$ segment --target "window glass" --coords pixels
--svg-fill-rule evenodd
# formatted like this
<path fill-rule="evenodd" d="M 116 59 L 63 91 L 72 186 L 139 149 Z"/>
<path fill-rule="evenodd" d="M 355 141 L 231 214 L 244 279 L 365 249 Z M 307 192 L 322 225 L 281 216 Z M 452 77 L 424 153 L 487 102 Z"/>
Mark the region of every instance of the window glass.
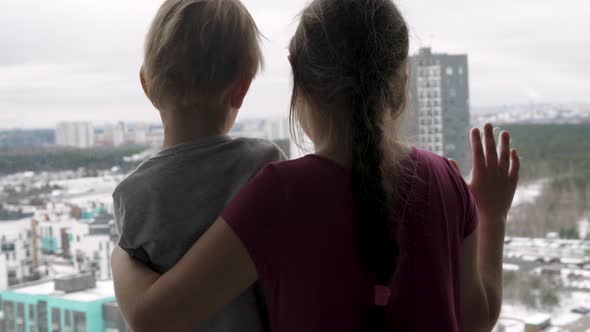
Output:
<path fill-rule="evenodd" d="M 17 314 L 16 331 L 19 332 L 25 332 L 25 323 L 26 325 L 25 318 L 25 308 L 23 303 L 18 303 L 17 308 Z"/>
<path fill-rule="evenodd" d="M 64 332 L 72 332 L 72 322 L 71 311 L 67 310 L 64 313 Z"/>
<path fill-rule="evenodd" d="M 28 324 L 29 332 L 36 332 L 36 328 L 37 326 L 36 322 L 37 318 L 35 310 L 35 306 L 33 304 L 29 304 L 28 307 Z"/>
<path fill-rule="evenodd" d="M 470 129 L 491 121 L 499 132 L 510 130 L 513 146 L 519 150 L 522 160 L 521 180 L 507 223 L 504 256 L 504 303 L 496 332 L 536 330 L 590 331 L 590 62 L 590 2 L 586 0 L 558 1 L 518 0 L 470 1 L 395 0 L 410 26 L 410 55 L 408 72 L 407 104 L 398 136 L 405 142 L 457 161 L 467 182 L 471 177 L 472 160 L 469 137 Z M 45 290 L 38 298 L 25 291 L 23 303 L 5 301 L 2 331 L 95 331 L 106 326 L 85 313 L 67 311 L 50 306 L 64 295 L 45 282 L 60 276 L 89 272 L 95 274 L 98 291 L 112 286 L 109 254 L 119 238 L 113 195 L 114 189 L 148 158 L 160 152 L 167 133 L 159 112 L 143 93 L 139 79 L 146 33 L 162 0 L 37 1 L 15 0 L 0 3 L 0 84 L 0 293 L 28 287 Z M 266 61 L 265 71 L 255 78 L 230 134 L 234 137 L 250 137 L 274 141 L 291 160 L 309 153 L 298 148 L 290 135 L 288 116 L 293 83 L 286 48 L 297 26 L 297 17 L 308 0 L 241 0 L 251 13 L 263 35 L 262 48 Z M 138 209 L 152 209 L 157 202 L 144 201 Z M 124 330 L 118 324 L 106 324 L 107 331 Z M 71 297 L 86 298 L 83 290 Z"/>
<path fill-rule="evenodd" d="M 39 301 L 37 305 L 37 318 L 38 328 L 39 332 L 46 332 L 49 330 L 48 321 L 47 302 L 45 301 Z"/>
<path fill-rule="evenodd" d="M 16 318 L 16 314 L 15 310 L 14 303 L 10 301 L 4 301 L 4 326 L 7 332 L 15 332 Z"/>
<path fill-rule="evenodd" d="M 87 331 L 87 327 L 86 314 L 81 312 L 78 312 L 74 311 L 73 314 L 74 328 L 74 332 L 85 332 Z"/>
<path fill-rule="evenodd" d="M 51 326 L 52 332 L 61 332 L 62 325 L 61 324 L 61 310 L 56 308 L 52 308 L 51 313 Z"/>

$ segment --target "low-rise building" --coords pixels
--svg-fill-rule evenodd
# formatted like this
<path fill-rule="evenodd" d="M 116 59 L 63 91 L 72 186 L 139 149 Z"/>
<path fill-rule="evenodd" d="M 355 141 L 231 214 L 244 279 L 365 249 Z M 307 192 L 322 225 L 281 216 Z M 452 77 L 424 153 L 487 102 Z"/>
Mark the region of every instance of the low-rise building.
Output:
<path fill-rule="evenodd" d="M 8 288 L 8 276 L 7 263 L 5 255 L 0 254 L 0 291 L 4 290 Z"/>
<path fill-rule="evenodd" d="M 41 247 L 43 254 L 52 255 L 58 254 L 67 256 L 70 255 L 70 245 L 71 239 L 70 230 L 75 221 L 69 217 L 64 219 L 46 220 L 39 222 L 39 235 L 41 242 Z"/>
<path fill-rule="evenodd" d="M 84 236 L 81 241 L 72 243 L 72 249 L 74 254 L 73 261 L 75 268 L 79 271 L 85 271 L 93 272 L 98 280 L 107 280 L 112 279 L 112 274 L 110 266 L 110 257 L 115 245 L 111 236 L 109 235 L 97 234 L 89 235 Z"/>
<path fill-rule="evenodd" d="M 124 319 L 121 313 L 117 301 L 107 303 L 103 304 L 103 319 L 105 323 L 105 332 L 132 332 L 128 325 Z"/>
<path fill-rule="evenodd" d="M 113 303 L 115 299 L 114 289 L 112 281 L 96 281 L 91 274 L 82 274 L 29 285 L 0 293 L 2 299 L 3 323 L 0 330 L 9 332 L 14 331 L 29 331 L 50 332 L 54 331 L 83 332 L 112 332 L 127 331 L 122 317 Z"/>
<path fill-rule="evenodd" d="M 24 220 L 6 221 L 0 221 L 0 253 L 3 257 L 3 268 L 0 268 L 1 280 L 5 280 L 8 286 L 23 282 L 34 280 L 38 278 L 38 273 L 39 257 L 41 256 L 39 244 L 33 230 L 35 226 L 35 221 L 30 219 L 22 219 Z"/>

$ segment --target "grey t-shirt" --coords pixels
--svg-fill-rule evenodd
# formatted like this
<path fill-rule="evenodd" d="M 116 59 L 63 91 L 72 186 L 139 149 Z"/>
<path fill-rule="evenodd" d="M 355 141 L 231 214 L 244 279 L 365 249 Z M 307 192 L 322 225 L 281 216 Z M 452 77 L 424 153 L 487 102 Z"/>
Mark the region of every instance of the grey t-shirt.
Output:
<path fill-rule="evenodd" d="M 233 139 L 226 134 L 165 149 L 144 162 L 116 188 L 113 194 L 115 217 L 120 237 L 118 245 L 135 258 L 161 273 L 171 269 L 186 252 L 219 216 L 224 208 L 246 183 L 260 171 L 266 163 L 286 159 L 281 150 L 271 142 L 257 139 Z M 263 321 L 259 308 L 262 297 L 256 291 L 261 289 L 256 285 L 244 293 L 214 317 L 205 323 L 198 331 L 209 332 L 262 331 Z"/>

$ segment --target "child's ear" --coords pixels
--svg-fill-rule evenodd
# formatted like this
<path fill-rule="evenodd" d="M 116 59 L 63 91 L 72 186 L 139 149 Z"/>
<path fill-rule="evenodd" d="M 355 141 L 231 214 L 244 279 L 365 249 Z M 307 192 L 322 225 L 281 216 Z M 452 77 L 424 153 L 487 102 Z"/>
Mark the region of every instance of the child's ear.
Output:
<path fill-rule="evenodd" d="M 143 64 L 140 70 L 140 80 L 142 88 L 145 94 L 148 99 L 150 98 L 148 90 L 147 83 L 145 78 L 144 69 Z"/>
<path fill-rule="evenodd" d="M 237 82 L 233 87 L 230 93 L 230 104 L 232 108 L 237 109 L 241 108 L 246 95 L 248 92 L 252 82 L 252 78 L 244 79 Z"/>

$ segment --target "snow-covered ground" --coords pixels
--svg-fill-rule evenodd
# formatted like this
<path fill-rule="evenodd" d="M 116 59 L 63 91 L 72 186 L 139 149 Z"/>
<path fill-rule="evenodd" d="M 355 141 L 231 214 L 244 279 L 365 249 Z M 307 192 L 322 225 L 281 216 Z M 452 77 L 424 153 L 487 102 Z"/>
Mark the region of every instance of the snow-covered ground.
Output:
<path fill-rule="evenodd" d="M 522 326 L 524 322 L 528 322 L 532 317 L 540 317 L 545 316 L 550 318 L 552 326 L 558 327 L 570 324 L 584 317 L 584 315 L 573 313 L 572 310 L 579 307 L 587 306 L 590 302 L 590 292 L 572 292 L 567 295 L 562 295 L 561 300 L 561 305 L 553 311 L 545 311 L 533 310 L 521 305 L 517 305 L 506 303 L 503 304 L 500 323 L 506 325 L 506 332 L 517 331 L 521 332 L 524 330 Z"/>
<path fill-rule="evenodd" d="M 491 122 L 497 125 L 521 123 L 526 124 L 567 124 L 590 123 L 590 105 L 575 104 L 571 105 L 535 104 L 530 104 L 528 105 L 515 105 L 476 110 L 472 115 L 472 124 L 478 126 L 486 122 Z"/>
<path fill-rule="evenodd" d="M 581 238 L 586 238 L 588 235 L 590 231 L 590 217 L 587 217 L 578 222 L 578 231 Z"/>
<path fill-rule="evenodd" d="M 78 205 L 83 205 L 89 202 L 94 202 L 108 204 L 112 203 L 112 194 L 117 185 L 122 181 L 123 177 L 121 176 L 106 176 L 102 177 L 82 178 L 67 180 L 61 180 L 52 182 L 51 184 L 60 186 L 63 190 L 55 191 L 52 196 L 56 199 L 66 200 L 70 203 Z"/>
<path fill-rule="evenodd" d="M 503 305 L 500 323 L 504 328 L 504 332 L 524 332 L 524 323 L 533 317 L 540 318 L 545 317 L 551 319 L 551 327 L 547 331 L 566 331 L 562 327 L 584 318 L 582 314 L 572 313 L 573 308 L 590 307 L 590 292 L 584 291 L 575 291 L 567 292 L 560 292 L 561 304 L 551 311 L 527 308 L 526 306 L 505 302 Z M 521 252 L 525 249 L 519 249 L 520 244 L 533 250 L 537 245 L 539 249 L 543 248 L 542 252 L 556 251 L 562 260 L 568 257 L 584 257 L 587 247 L 587 242 L 579 241 L 579 244 L 570 243 L 566 240 L 536 239 L 514 239 L 506 249 L 508 255 L 513 250 Z M 513 203 L 513 207 L 534 203 L 543 193 L 549 183 L 548 178 L 521 185 L 517 191 Z M 590 234 L 590 217 L 582 220 L 578 223 L 581 235 Z M 505 270 L 516 270 L 511 264 L 505 264 Z"/>

